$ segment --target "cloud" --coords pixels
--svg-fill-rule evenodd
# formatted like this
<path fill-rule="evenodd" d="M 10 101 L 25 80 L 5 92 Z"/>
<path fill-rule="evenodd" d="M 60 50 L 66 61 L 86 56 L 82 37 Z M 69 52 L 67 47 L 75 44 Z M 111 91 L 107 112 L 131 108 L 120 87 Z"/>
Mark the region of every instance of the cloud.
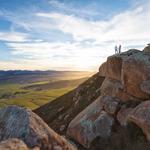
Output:
<path fill-rule="evenodd" d="M 26 65 L 28 64 L 21 63 L 21 60 L 20 62 L 16 61 L 0 61 L 0 69 L 3 70 L 18 70 L 22 69 L 27 70 L 25 69 L 29 70 L 28 69 L 32 70 L 34 68 L 30 66 L 32 65 Z"/>
<path fill-rule="evenodd" d="M 45 13 L 47 12 L 33 12 L 29 15 L 21 14 L 19 17 L 13 14 L 7 14 L 6 18 L 12 21 L 14 25 L 14 31 L 17 27 L 21 27 L 26 30 L 26 34 L 17 32 L 0 33 L 0 39 L 10 43 L 6 43 L 7 47 L 11 50 L 11 54 L 15 61 L 0 62 L 0 67 L 5 68 L 9 68 L 22 69 L 20 68 L 29 69 L 40 69 L 44 70 L 48 69 L 69 70 L 97 70 L 100 64 L 106 60 L 107 56 L 114 54 L 114 44 L 122 44 L 122 52 L 130 48 L 138 48 L 142 49 L 150 40 L 150 18 L 150 4 L 148 1 L 144 4 L 136 7 L 132 10 L 128 10 L 117 15 L 107 21 L 101 20 L 92 21 L 72 14 L 53 12 Z M 60 35 L 61 34 L 67 35 L 68 39 L 62 40 L 55 31 L 60 31 Z M 59 39 L 57 40 L 50 41 L 49 38 Z M 71 37 L 69 36 L 73 37 L 73 40 L 67 40 Z M 59 7 L 65 7 L 62 3 Z M 54 34 L 50 33 L 54 30 Z M 56 2 L 55 5 L 59 5 Z M 34 36 L 34 40 L 30 40 L 33 38 Z"/>
<path fill-rule="evenodd" d="M 12 48 L 12 55 L 15 56 L 23 57 L 25 62 L 26 61 L 31 63 L 30 64 L 34 67 L 36 66 L 32 64 L 37 64 L 37 67 L 41 66 L 41 68 L 44 68 L 49 67 L 49 69 L 53 68 L 57 69 L 58 68 L 69 68 L 65 70 L 92 70 L 97 70 L 98 67 L 100 63 L 102 63 L 111 52 L 110 50 L 109 52 L 110 47 L 109 46 L 108 51 L 104 51 L 103 52 L 102 47 L 94 45 L 88 42 L 84 44 L 79 42 L 73 43 L 68 42 L 64 43 L 60 42 L 52 42 L 54 43 L 42 42 L 38 43 L 34 42 L 36 43 L 7 43 L 7 45 L 11 50 Z"/>
<path fill-rule="evenodd" d="M 133 41 L 138 41 L 139 44 L 139 40 L 143 41 L 149 41 L 150 39 L 148 35 L 149 35 L 150 31 L 149 27 L 150 25 L 150 19 L 149 21 L 150 15 L 150 2 L 144 0 L 145 4 L 141 3 L 135 8 L 134 9 L 123 12 L 106 21 L 100 20 L 92 21 L 88 19 L 84 19 L 73 15 L 73 13 L 69 14 L 50 12 L 51 13 L 39 12 L 30 12 L 30 14 L 26 13 L 26 15 L 22 14 L 18 16 L 7 13 L 6 12 L 7 19 L 9 19 L 13 22 L 15 26 L 20 26 L 26 29 L 29 33 L 33 35 L 37 33 L 38 33 L 38 36 L 43 36 L 43 39 L 46 35 L 47 36 L 47 40 L 50 40 L 48 36 L 52 36 L 49 33 L 53 30 L 61 31 L 62 32 L 68 36 L 67 34 L 72 35 L 74 39 L 74 40 L 78 41 L 91 40 L 89 39 L 94 40 L 100 43 L 110 41 L 121 42 L 126 43 L 126 41 L 135 40 Z M 58 2 L 53 0 L 54 1 L 50 1 L 50 3 L 58 7 L 65 7 L 67 6 L 63 3 Z M 66 8 L 70 9 L 72 8 L 68 7 Z"/>
<path fill-rule="evenodd" d="M 23 42 L 28 41 L 28 35 L 24 33 L 12 32 L 0 32 L 0 41 L 13 42 Z"/>
<path fill-rule="evenodd" d="M 96 3 L 94 2 L 90 2 L 90 4 L 86 3 L 86 6 L 83 7 L 83 4 L 81 7 L 79 4 L 79 6 L 75 6 L 75 2 L 70 2 L 66 3 L 56 0 L 50 0 L 49 2 L 50 6 L 54 7 L 58 12 L 62 12 L 68 14 L 73 14 L 77 16 L 79 16 L 85 18 L 89 18 L 93 19 L 92 18 L 94 19 L 95 16 L 99 16 L 102 13 L 100 7 L 98 11 L 96 8 Z M 76 8 L 78 7 L 78 9 Z"/>
<path fill-rule="evenodd" d="M 53 21 L 53 28 L 55 28 L 61 30 L 62 32 L 72 34 L 75 40 L 79 41 L 92 39 L 99 42 L 111 41 L 112 40 L 117 41 L 138 40 L 136 41 L 143 40 L 150 40 L 149 33 L 150 35 L 150 27 L 149 29 L 150 23 L 150 19 L 149 21 L 150 15 L 150 9 L 145 6 L 141 6 L 133 10 L 127 11 L 117 15 L 108 21 L 94 21 L 86 20 L 70 15 L 61 14 L 57 13 L 38 13 L 36 14 L 37 16 L 49 19 Z"/>

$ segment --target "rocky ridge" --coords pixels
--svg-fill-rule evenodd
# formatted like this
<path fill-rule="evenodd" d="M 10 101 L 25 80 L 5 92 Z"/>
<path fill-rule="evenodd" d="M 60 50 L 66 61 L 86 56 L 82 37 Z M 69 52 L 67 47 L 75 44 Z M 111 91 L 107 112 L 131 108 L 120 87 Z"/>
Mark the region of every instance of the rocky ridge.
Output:
<path fill-rule="evenodd" d="M 111 143 L 107 142 L 115 135 L 120 133 L 115 128 L 122 128 L 122 132 L 126 130 L 130 133 L 131 131 L 127 130 L 129 125 L 136 126 L 143 131 L 140 133 L 143 137 L 143 142 L 150 143 L 146 141 L 150 141 L 150 136 L 149 132 L 150 126 L 149 122 L 150 120 L 150 116 L 149 112 L 150 108 L 149 102 L 150 98 L 150 83 L 150 53 L 146 51 L 132 50 L 128 51 L 120 54 L 118 54 L 108 57 L 107 61 L 99 67 L 99 76 L 106 77 L 100 88 L 101 95 L 90 105 L 75 117 L 70 123 L 67 130 L 67 135 L 72 139 L 79 142 L 83 146 L 87 149 L 91 149 L 92 143 L 96 138 L 100 138 L 99 147 L 93 149 L 97 149 L 108 148 L 113 149 L 114 145 L 117 150 L 116 146 Z M 105 146 L 101 148 L 100 144 L 102 140 L 106 140 L 108 145 L 109 143 L 113 147 Z M 138 142 L 134 139 L 130 139 L 132 140 L 127 142 L 131 145 L 134 141 L 136 146 Z M 144 139 L 143 133 L 147 139 L 147 140 Z M 124 149 L 129 149 L 129 147 L 124 147 Z M 117 141 L 118 140 L 120 142 L 118 137 Z"/>

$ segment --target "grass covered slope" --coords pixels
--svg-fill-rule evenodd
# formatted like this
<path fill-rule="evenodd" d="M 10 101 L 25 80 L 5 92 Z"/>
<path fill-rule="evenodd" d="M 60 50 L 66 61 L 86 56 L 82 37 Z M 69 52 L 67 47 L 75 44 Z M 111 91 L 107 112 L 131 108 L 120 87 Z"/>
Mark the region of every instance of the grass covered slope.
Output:
<path fill-rule="evenodd" d="M 41 80 L 41 74 L 39 74 L 39 79 L 37 74 L 34 72 L 33 74 L 19 72 L 9 74 L 1 75 L 0 84 L 0 107 L 3 107 L 9 105 L 17 105 L 25 107 L 32 109 L 34 109 L 51 101 L 75 88 L 81 83 L 87 79 L 86 77 L 80 79 L 76 79 L 84 76 L 81 72 L 81 76 L 80 77 L 79 72 L 75 75 L 76 74 L 72 75 L 73 73 L 74 72 L 70 72 L 70 78 L 69 76 L 69 72 L 68 74 L 60 72 L 60 75 L 57 71 L 57 75 L 52 73 L 53 74 L 45 75 L 42 71 L 43 75 Z M 36 76 L 36 79 L 29 80 L 29 76 Z M 65 78 L 66 76 L 66 80 L 64 80 Z M 16 73 L 16 78 L 15 76 Z M 48 78 L 46 77 L 49 76 Z"/>
<path fill-rule="evenodd" d="M 9 85 L 4 85 L 4 88 L 1 84 L 0 88 L 1 92 L 0 93 L 0 105 L 1 107 L 9 105 L 17 105 L 25 107 L 32 109 L 34 109 L 58 97 L 71 90 L 76 87 L 71 87 L 55 89 L 51 89 L 38 91 L 32 90 L 22 90 L 22 87 L 19 85 L 7 84 Z M 11 91 L 9 90 L 14 89 Z"/>

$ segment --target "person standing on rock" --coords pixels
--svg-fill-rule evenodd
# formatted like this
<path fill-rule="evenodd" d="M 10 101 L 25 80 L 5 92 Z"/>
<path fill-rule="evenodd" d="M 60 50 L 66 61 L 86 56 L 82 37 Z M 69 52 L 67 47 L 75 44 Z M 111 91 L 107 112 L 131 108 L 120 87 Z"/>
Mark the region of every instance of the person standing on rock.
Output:
<path fill-rule="evenodd" d="M 115 49 L 115 54 L 117 54 L 118 53 L 118 49 L 116 44 Z"/>
<path fill-rule="evenodd" d="M 121 45 L 119 45 L 119 53 L 121 53 Z"/>

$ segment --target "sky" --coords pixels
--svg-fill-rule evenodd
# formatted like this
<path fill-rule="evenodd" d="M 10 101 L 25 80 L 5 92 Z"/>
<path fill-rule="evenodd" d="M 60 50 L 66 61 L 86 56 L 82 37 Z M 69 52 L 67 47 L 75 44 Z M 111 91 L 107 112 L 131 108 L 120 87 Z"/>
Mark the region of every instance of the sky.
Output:
<path fill-rule="evenodd" d="M 0 70 L 74 70 L 97 71 L 99 67 L 107 58 L 109 56 L 114 54 L 114 49 L 115 45 L 122 45 L 122 51 L 134 48 L 141 50 L 150 42 L 150 0 L 0 0 Z"/>

